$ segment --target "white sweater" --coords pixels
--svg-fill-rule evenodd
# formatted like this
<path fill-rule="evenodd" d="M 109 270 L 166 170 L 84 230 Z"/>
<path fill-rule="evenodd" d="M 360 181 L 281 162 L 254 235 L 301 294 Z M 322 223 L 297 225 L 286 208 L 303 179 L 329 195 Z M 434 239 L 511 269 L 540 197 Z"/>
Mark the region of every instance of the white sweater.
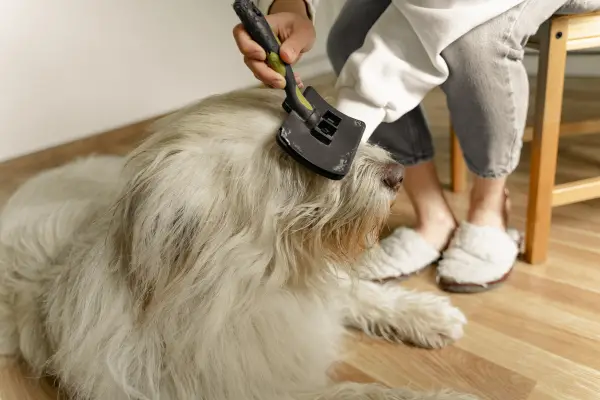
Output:
<path fill-rule="evenodd" d="M 337 81 L 338 97 L 335 105 L 338 110 L 354 118 L 364 121 L 367 127 L 362 141 L 367 140 L 381 122 L 394 122 L 420 104 L 428 92 L 445 81 L 449 74 L 448 67 L 440 53 L 453 42 L 477 26 L 488 21 L 525 0 L 392 0 L 390 5 L 369 31 L 362 47 L 353 53 L 344 66 Z M 255 0 L 265 15 L 274 0 Z M 320 0 L 306 0 L 312 18 Z"/>

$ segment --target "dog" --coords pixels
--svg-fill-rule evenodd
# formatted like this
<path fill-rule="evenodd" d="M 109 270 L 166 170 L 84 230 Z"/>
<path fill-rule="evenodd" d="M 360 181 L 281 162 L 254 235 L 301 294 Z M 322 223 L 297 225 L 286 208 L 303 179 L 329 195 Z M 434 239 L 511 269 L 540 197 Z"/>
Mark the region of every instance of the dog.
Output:
<path fill-rule="evenodd" d="M 442 390 L 428 394 L 374 384 L 333 383 L 328 376 L 329 368 L 342 357 L 341 339 L 349 327 L 389 341 L 405 342 L 428 348 L 440 348 L 460 338 L 466 319 L 445 297 L 357 279 L 365 250 L 376 244 L 402 180 L 402 169 L 383 149 L 367 144 L 361 145 L 348 175 L 340 181 L 331 181 L 307 170 L 279 149 L 274 137 L 285 116 L 281 91 L 257 88 L 210 96 L 154 123 L 150 136 L 125 158 L 114 156 L 91 156 L 41 173 L 23 184 L 8 201 L 0 217 L 0 356 L 5 368 L 25 368 L 26 374 L 54 377 L 64 397 L 75 400 L 191 400 L 468 400 L 474 396 Z M 19 393 L 15 372 L 2 384 Z"/>

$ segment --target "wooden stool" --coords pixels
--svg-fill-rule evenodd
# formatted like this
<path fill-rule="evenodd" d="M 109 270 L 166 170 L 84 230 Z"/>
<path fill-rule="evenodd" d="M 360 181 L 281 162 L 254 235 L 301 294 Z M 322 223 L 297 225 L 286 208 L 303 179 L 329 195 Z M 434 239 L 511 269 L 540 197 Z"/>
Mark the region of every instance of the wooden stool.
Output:
<path fill-rule="evenodd" d="M 555 185 L 559 135 L 571 135 L 595 133 L 600 131 L 600 119 L 560 125 L 567 52 L 574 50 L 586 49 L 600 46 L 600 12 L 584 14 L 555 15 L 541 26 L 538 34 L 529 40 L 527 47 L 539 50 L 537 89 L 535 96 L 535 116 L 533 126 L 526 129 L 523 141 L 532 141 L 530 180 L 525 237 L 525 259 L 528 263 L 535 264 L 545 262 L 547 255 L 552 211 L 553 207 L 579 202 L 600 197 L 600 177 L 575 181 L 559 185 Z M 467 185 L 467 168 L 457 139 L 451 126 L 450 130 L 451 150 L 451 187 L 454 192 L 463 191 Z"/>

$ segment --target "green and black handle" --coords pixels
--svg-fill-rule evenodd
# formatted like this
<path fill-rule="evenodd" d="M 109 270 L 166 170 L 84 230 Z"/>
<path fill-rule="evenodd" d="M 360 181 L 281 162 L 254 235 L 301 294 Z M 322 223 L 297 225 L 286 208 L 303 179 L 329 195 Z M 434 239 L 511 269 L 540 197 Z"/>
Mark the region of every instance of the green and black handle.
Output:
<path fill-rule="evenodd" d="M 315 111 L 313 106 L 305 97 L 298 87 L 295 78 L 291 65 L 284 62 L 279 55 L 281 43 L 275 34 L 264 16 L 252 0 L 235 0 L 233 7 L 244 27 L 252 39 L 258 43 L 265 51 L 267 55 L 267 64 L 275 71 L 285 78 L 286 106 L 297 113 L 300 118 L 310 125 L 314 125 L 318 122 L 320 117 Z"/>
<path fill-rule="evenodd" d="M 276 136 L 276 141 L 281 148 L 299 163 L 318 174 L 332 180 L 340 180 L 349 172 L 366 127 L 364 122 L 344 114 L 330 104 L 311 86 L 306 87 L 302 93 L 296 83 L 292 68 L 279 57 L 281 44 L 266 19 L 256 5 L 250 0 L 235 0 L 233 7 L 247 32 L 267 53 L 266 62 L 274 70 L 283 76 L 286 82 L 285 91 L 287 96 L 282 106 L 288 114 L 280 127 Z"/>

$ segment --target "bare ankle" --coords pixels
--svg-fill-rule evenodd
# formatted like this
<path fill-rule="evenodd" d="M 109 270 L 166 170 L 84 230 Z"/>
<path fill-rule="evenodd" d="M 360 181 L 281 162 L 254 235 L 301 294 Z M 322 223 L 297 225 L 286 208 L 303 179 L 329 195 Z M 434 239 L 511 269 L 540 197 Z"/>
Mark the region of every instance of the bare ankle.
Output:
<path fill-rule="evenodd" d="M 441 250 L 445 248 L 458 224 L 454 216 L 449 209 L 447 212 L 441 211 L 433 215 L 429 215 L 425 218 L 422 218 L 418 223 L 415 230 L 420 233 L 426 241 L 433 245 L 436 249 Z"/>
<path fill-rule="evenodd" d="M 490 196 L 487 198 L 472 200 L 469 208 L 467 220 L 471 223 L 476 225 L 497 227 L 505 229 L 507 228 L 509 205 L 507 198 L 503 195 L 501 196 Z"/>
<path fill-rule="evenodd" d="M 456 219 L 453 214 L 449 208 L 444 210 L 434 211 L 425 216 L 422 216 L 419 221 L 419 226 L 425 226 L 442 230 L 450 230 L 456 227 L 457 223 Z"/>
<path fill-rule="evenodd" d="M 506 229 L 508 215 L 510 204 L 508 198 L 508 192 L 506 188 L 506 178 L 492 179 L 476 178 L 470 198 L 470 205 L 467 218 L 468 222 L 476 225 L 485 226 L 491 226 Z"/>

